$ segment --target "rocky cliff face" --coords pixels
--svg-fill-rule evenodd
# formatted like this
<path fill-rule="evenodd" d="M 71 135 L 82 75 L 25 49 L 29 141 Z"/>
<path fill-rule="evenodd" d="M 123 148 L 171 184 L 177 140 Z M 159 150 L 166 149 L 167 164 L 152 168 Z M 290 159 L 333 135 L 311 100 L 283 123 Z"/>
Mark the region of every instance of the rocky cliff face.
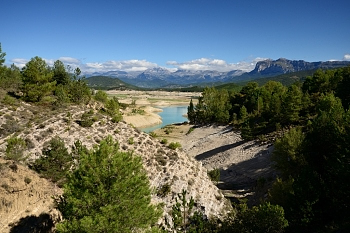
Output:
<path fill-rule="evenodd" d="M 73 144 L 78 139 L 89 148 L 96 144 L 108 135 L 112 135 L 112 137 L 120 143 L 121 150 L 132 150 L 136 154 L 142 157 L 144 167 L 147 172 L 151 186 L 155 190 L 152 196 L 153 203 L 164 203 L 164 218 L 170 218 L 169 213 L 174 203 L 175 205 L 177 194 L 183 190 L 187 190 L 188 195 L 193 197 L 198 204 L 198 207 L 208 216 L 221 217 L 231 209 L 221 192 L 210 180 L 207 175 L 207 171 L 201 164 L 190 157 L 181 150 L 172 150 L 161 144 L 158 140 L 153 138 L 147 134 L 139 131 L 124 122 L 117 123 L 113 123 L 105 116 L 98 114 L 98 106 L 89 106 L 88 108 L 76 107 L 59 111 L 51 112 L 44 111 L 38 108 L 23 103 L 19 108 L 8 108 L 3 106 L 1 110 L 0 124 L 3 130 L 0 140 L 0 157 L 4 156 L 4 152 L 6 148 L 6 139 L 10 135 L 6 133 L 13 122 L 17 122 L 16 131 L 18 136 L 25 140 L 29 146 L 26 155 L 32 160 L 39 157 L 44 146 L 51 138 L 58 136 L 65 141 L 66 147 L 70 148 Z M 92 127 L 86 128 L 79 126 L 76 122 L 84 112 L 92 109 L 97 119 Z M 23 211 L 18 207 L 14 206 L 12 209 L 0 208 L 0 215 L 7 214 L 14 216 L 23 216 Z M 5 200 L 12 200 L 8 197 L 15 194 L 5 191 L 4 187 L 0 187 L 0 199 Z M 164 196 L 157 195 L 157 191 L 165 185 L 171 186 L 171 191 Z M 3 224 L 7 224 L 11 222 L 15 222 L 19 219 L 14 217 L 11 221 Z M 52 205 L 52 199 L 47 200 L 48 205 Z M 133 144 L 128 140 L 133 137 Z M 23 197 L 23 203 L 28 197 Z M 22 215 L 18 215 L 19 211 Z"/>
<path fill-rule="evenodd" d="M 313 70 L 321 68 L 324 69 L 329 69 L 334 68 L 343 67 L 350 64 L 350 62 L 342 61 L 338 61 L 316 62 L 307 62 L 303 60 L 290 60 L 282 58 L 276 60 L 267 60 L 261 61 L 257 63 L 255 69 L 248 74 L 253 75 L 270 76 L 306 70 Z"/>

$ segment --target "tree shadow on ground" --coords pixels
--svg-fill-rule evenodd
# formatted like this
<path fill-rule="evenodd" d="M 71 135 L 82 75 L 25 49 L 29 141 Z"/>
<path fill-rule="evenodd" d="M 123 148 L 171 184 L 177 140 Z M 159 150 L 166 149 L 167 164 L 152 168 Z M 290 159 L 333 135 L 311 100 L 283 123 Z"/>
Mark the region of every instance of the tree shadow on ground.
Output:
<path fill-rule="evenodd" d="M 43 213 L 38 216 L 33 215 L 21 218 L 19 221 L 12 226 L 11 227 L 10 233 L 48 233 L 53 232 L 54 223 L 50 215 L 46 213 Z"/>
<path fill-rule="evenodd" d="M 262 151 L 254 157 L 248 160 L 232 165 L 226 169 L 220 169 L 220 181 L 217 185 L 218 189 L 224 190 L 235 193 L 235 198 L 231 199 L 231 201 L 236 201 L 243 197 L 248 199 L 248 205 L 253 205 L 259 203 L 260 199 L 265 198 L 268 188 L 276 177 L 276 172 L 270 159 L 270 149 Z"/>
<path fill-rule="evenodd" d="M 229 145 L 225 145 L 202 153 L 197 155 L 195 158 L 195 159 L 199 161 L 204 160 L 213 156 L 217 154 L 231 149 L 239 146 L 245 143 L 246 142 L 242 140 L 235 143 Z"/>
<path fill-rule="evenodd" d="M 235 189 L 233 190 L 242 189 L 247 189 L 251 188 L 256 185 L 257 180 L 261 178 L 268 178 L 274 175 L 275 172 L 272 166 L 270 158 L 270 151 L 271 150 L 267 149 L 262 151 L 254 157 L 248 160 L 246 160 L 236 164 L 232 164 L 231 166 L 226 169 L 222 169 L 220 175 L 220 184 L 217 186 L 221 189 Z"/>

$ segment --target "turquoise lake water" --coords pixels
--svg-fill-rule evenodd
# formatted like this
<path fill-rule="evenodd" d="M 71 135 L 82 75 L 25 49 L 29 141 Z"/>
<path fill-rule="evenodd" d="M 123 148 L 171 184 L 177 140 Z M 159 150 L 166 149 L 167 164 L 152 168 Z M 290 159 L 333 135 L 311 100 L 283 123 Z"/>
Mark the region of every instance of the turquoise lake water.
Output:
<path fill-rule="evenodd" d="M 145 128 L 141 128 L 139 129 L 147 133 L 163 127 L 170 124 L 177 123 L 182 123 L 189 120 L 183 116 L 187 114 L 187 106 L 172 106 L 168 107 L 156 107 L 162 109 L 163 111 L 156 114 L 161 115 L 162 121 L 164 123 L 150 127 Z"/>

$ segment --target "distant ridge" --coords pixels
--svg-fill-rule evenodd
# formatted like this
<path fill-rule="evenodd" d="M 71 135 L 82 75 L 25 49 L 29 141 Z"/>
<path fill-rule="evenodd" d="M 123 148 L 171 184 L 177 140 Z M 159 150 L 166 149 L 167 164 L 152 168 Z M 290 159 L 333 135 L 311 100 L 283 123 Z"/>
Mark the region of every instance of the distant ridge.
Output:
<path fill-rule="evenodd" d="M 85 79 L 89 87 L 96 89 L 116 89 L 120 90 L 131 89 L 140 89 L 139 87 L 132 85 L 128 83 L 124 82 L 117 78 L 115 78 L 104 76 L 92 76 Z"/>
<path fill-rule="evenodd" d="M 344 61 L 308 62 L 301 60 L 289 60 L 281 57 L 280 59 L 274 60 L 269 59 L 258 62 L 253 70 L 249 72 L 244 72 L 241 70 L 234 70 L 227 72 L 221 72 L 213 70 L 202 70 L 198 71 L 188 70 L 177 70 L 176 72 L 172 72 L 164 68 L 157 67 L 140 72 L 110 71 L 103 73 L 99 73 L 99 75 L 94 77 L 108 76 L 109 77 L 118 78 L 126 84 L 127 83 L 138 87 L 149 88 L 156 88 L 174 86 L 186 87 L 191 85 L 195 85 L 215 83 L 242 82 L 281 75 L 289 73 L 307 71 L 321 69 L 333 69 L 343 67 L 350 65 L 350 61 Z M 116 85 L 108 84 L 108 86 L 123 86 L 120 84 Z M 93 82 L 97 82 L 95 77 Z M 107 79 L 104 80 L 107 85 Z"/>

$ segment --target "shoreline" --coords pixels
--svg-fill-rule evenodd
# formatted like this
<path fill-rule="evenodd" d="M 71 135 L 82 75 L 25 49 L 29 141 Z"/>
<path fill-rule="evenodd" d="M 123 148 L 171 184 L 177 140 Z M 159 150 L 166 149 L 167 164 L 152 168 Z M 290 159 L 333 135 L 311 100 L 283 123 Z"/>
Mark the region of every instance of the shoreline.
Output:
<path fill-rule="evenodd" d="M 111 90 L 106 92 L 110 97 L 114 96 L 117 97 L 120 103 L 130 104 L 134 101 L 135 105 L 131 109 L 130 107 L 123 111 L 123 119 L 126 123 L 130 124 L 136 128 L 140 129 L 155 126 L 163 123 L 162 118 L 156 113 L 162 111 L 161 107 L 162 108 L 172 106 L 188 106 L 192 98 L 194 103 L 196 103 L 199 96 L 202 94 L 198 92 L 178 92 L 156 91 L 127 91 Z M 145 112 L 141 114 L 136 113 L 132 113 L 132 109 L 139 109 Z"/>

